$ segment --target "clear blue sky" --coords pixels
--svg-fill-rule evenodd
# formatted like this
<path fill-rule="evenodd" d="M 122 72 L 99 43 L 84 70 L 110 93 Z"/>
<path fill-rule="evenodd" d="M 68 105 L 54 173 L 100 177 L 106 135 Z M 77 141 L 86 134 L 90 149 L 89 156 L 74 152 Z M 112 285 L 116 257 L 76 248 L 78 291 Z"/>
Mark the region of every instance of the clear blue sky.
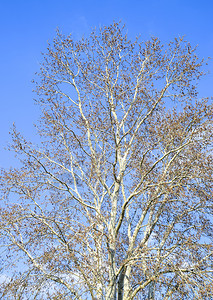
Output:
<path fill-rule="evenodd" d="M 1 36 L 0 61 L 0 167 L 7 167 L 13 163 L 12 155 L 2 149 L 10 139 L 8 132 L 14 121 L 18 129 L 33 140 L 35 139 L 35 133 L 32 125 L 38 117 L 38 108 L 34 105 L 31 81 L 34 77 L 34 73 L 39 70 L 40 53 L 46 49 L 48 40 L 52 40 L 55 35 L 55 31 L 58 26 L 64 34 L 71 33 L 77 38 L 90 32 L 91 27 L 110 24 L 113 20 L 125 22 L 130 38 L 140 34 L 144 40 L 151 35 L 157 36 L 165 42 L 177 36 L 185 35 L 187 40 L 194 45 L 198 45 L 198 53 L 200 57 L 213 57 L 213 0 L 207 0 L 135 0 L 59 0 L 1 0 L 0 5 L 0 26 Z M 203 96 L 213 96 L 213 59 L 209 65 L 210 74 L 201 84 L 200 91 Z"/>

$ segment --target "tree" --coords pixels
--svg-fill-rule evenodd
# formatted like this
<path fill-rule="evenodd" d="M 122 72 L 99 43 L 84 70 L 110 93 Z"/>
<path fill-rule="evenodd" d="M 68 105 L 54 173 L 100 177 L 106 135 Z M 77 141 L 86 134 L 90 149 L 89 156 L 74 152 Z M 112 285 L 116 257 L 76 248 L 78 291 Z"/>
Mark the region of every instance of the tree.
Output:
<path fill-rule="evenodd" d="M 2 285 L 2 297 L 9 299 L 171 299 L 209 299 L 213 296 L 212 255 L 212 149 L 212 106 L 209 99 L 200 99 L 197 90 L 198 81 L 203 74 L 203 61 L 198 59 L 195 49 L 181 38 L 175 39 L 164 47 L 156 37 L 146 42 L 128 40 L 124 27 L 119 22 L 109 26 L 93 32 L 89 37 L 74 42 L 71 36 L 64 36 L 59 32 L 47 49 L 36 84 L 37 102 L 41 108 L 41 117 L 37 127 L 42 142 L 37 146 L 24 139 L 14 126 L 12 131 L 13 143 L 11 147 L 21 160 L 21 168 L 2 170 L 1 181 L 2 198 L 1 217 L 1 241 L 4 249 L 2 274 L 7 274 L 8 278 Z"/>

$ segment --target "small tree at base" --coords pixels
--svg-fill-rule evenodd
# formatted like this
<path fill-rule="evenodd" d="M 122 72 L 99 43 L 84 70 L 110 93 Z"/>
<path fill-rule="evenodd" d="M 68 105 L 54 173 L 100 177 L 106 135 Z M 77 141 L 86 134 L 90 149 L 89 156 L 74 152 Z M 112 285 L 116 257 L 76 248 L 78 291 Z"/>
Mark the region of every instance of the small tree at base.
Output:
<path fill-rule="evenodd" d="M 193 48 L 181 38 L 176 39 L 164 47 L 156 37 L 144 43 L 137 39 L 133 43 L 128 39 L 121 24 L 114 23 L 76 42 L 58 32 L 52 44 L 47 49 L 36 84 L 37 102 L 41 108 L 41 117 L 37 127 L 42 143 L 36 146 L 25 140 L 14 127 L 12 131 L 13 143 L 11 147 L 20 158 L 22 166 L 18 169 L 2 170 L 1 181 L 2 194 L 1 221 L 1 241 L 4 251 L 3 274 L 8 276 L 2 285 L 1 296 L 6 299 L 125 299 L 209 299 L 213 296 L 211 215 L 212 211 L 212 108 L 207 98 L 199 100 L 196 88 L 198 80 L 202 75 L 202 62 L 197 57 Z"/>

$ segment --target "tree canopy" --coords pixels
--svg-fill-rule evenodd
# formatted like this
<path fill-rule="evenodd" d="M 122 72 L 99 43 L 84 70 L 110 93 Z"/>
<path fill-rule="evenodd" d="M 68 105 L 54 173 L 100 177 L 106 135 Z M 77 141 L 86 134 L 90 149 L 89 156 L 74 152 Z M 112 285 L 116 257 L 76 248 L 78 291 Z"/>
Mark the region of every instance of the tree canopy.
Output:
<path fill-rule="evenodd" d="M 182 38 L 177 38 L 164 46 L 155 36 L 144 42 L 137 38 L 134 42 L 128 39 L 125 27 L 118 23 L 92 31 L 90 36 L 74 41 L 71 36 L 65 36 L 58 31 L 56 37 L 48 47 L 35 82 L 37 95 L 36 102 L 41 107 L 41 117 L 36 127 L 42 141 L 38 146 L 28 141 L 13 127 L 11 135 L 13 140 L 11 147 L 21 162 L 21 167 L 1 171 L 1 196 L 0 234 L 2 249 L 2 272 L 6 279 L 2 284 L 1 297 L 7 299 L 112 299 L 116 300 L 145 299 L 210 299 L 213 295 L 212 253 L 212 105 L 209 99 L 200 98 L 196 87 L 203 73 L 204 61 L 199 59 L 194 48 Z"/>

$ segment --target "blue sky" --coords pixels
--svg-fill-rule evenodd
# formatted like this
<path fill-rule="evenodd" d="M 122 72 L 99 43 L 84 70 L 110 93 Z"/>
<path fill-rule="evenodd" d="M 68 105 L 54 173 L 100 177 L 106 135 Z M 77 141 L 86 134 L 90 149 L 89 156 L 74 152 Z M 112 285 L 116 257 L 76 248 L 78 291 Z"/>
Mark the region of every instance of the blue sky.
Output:
<path fill-rule="evenodd" d="M 1 36 L 0 61 L 0 167 L 7 167 L 14 164 L 13 155 L 3 149 L 10 140 L 9 131 L 14 121 L 18 129 L 28 138 L 35 140 L 35 133 L 33 126 L 40 114 L 32 99 L 36 96 L 32 93 L 33 86 L 30 81 L 34 78 L 34 73 L 39 70 L 39 63 L 41 59 L 41 51 L 45 52 L 48 40 L 51 41 L 54 36 L 57 26 L 65 34 L 72 33 L 76 39 L 89 33 L 91 28 L 109 24 L 119 20 L 126 24 L 128 31 L 129 37 L 133 38 L 137 35 L 141 34 L 142 39 L 147 39 L 152 35 L 156 36 L 166 42 L 178 36 L 183 36 L 194 45 L 198 45 L 198 53 L 200 57 L 213 57 L 213 0 L 202 0 L 146 0 L 80 0 L 76 1 L 70 0 L 1 0 L 0 5 L 0 28 Z M 213 96 L 212 88 L 213 84 L 213 59 L 208 66 L 210 73 L 201 83 L 200 88 L 201 96 Z"/>

